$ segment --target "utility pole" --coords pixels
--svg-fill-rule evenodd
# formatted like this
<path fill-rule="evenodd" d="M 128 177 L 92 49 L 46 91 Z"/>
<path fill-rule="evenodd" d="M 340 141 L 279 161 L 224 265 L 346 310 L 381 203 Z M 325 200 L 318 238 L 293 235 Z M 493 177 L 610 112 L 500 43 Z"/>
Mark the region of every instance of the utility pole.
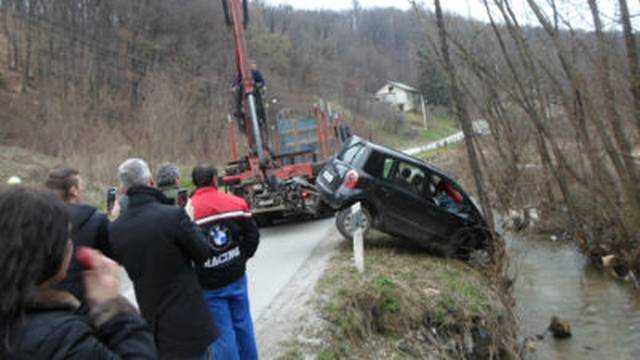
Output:
<path fill-rule="evenodd" d="M 425 104 L 424 97 L 423 95 L 420 95 L 422 111 L 423 117 L 424 129 L 428 129 L 427 122 L 426 108 Z"/>

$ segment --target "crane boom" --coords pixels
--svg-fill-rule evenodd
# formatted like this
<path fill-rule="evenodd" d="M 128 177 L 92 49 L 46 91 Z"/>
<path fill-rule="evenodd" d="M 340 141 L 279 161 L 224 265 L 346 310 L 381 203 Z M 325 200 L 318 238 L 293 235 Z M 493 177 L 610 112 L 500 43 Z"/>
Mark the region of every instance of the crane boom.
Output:
<path fill-rule="evenodd" d="M 249 155 L 238 159 L 235 144 L 235 136 L 232 125 L 230 136 L 232 161 L 227 164 L 222 182 L 227 191 L 243 198 L 247 201 L 256 220 L 265 224 L 276 218 L 285 218 L 289 216 L 318 216 L 325 213 L 326 207 L 322 202 L 314 183 L 318 168 L 317 155 L 326 155 L 329 151 L 322 139 L 328 139 L 327 118 L 319 115 L 319 110 L 314 125 L 318 130 L 319 151 L 305 147 L 292 151 L 274 153 L 268 145 L 270 141 L 268 119 L 262 99 L 261 84 L 265 81 L 254 72 L 250 64 L 246 35 L 246 27 L 248 23 L 248 0 L 222 0 L 225 19 L 232 32 L 235 49 L 235 59 L 237 68 L 235 90 L 235 111 L 234 116 L 240 120 L 241 130 L 247 135 L 247 144 L 250 148 Z M 302 143 L 312 142 L 314 136 L 304 132 L 292 135 L 287 128 L 287 118 L 278 119 L 278 126 L 282 119 L 284 139 L 303 136 Z M 279 138 L 280 130 L 276 128 L 273 134 Z M 274 146 L 280 146 L 280 141 L 274 141 Z"/>
<path fill-rule="evenodd" d="M 253 149 L 258 156 L 261 166 L 265 162 L 263 141 L 260 129 L 260 124 L 258 120 L 256 98 L 252 72 L 249 66 L 249 58 L 245 30 L 248 17 L 247 11 L 248 11 L 246 0 L 222 0 L 224 9 L 227 13 L 225 15 L 232 29 L 235 48 L 237 72 L 241 80 L 242 93 L 246 101 L 242 103 L 248 107 L 248 115 L 245 111 L 245 124 L 249 123 L 252 127 L 246 131 L 251 134 L 249 146 Z"/>

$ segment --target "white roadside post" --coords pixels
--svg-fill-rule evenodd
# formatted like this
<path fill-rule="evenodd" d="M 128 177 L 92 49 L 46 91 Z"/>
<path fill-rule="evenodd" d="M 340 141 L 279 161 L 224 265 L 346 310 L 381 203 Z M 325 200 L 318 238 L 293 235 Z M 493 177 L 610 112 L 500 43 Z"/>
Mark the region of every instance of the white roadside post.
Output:
<path fill-rule="evenodd" d="M 353 233 L 353 240 L 354 260 L 356 269 L 361 273 L 364 272 L 364 258 L 363 235 L 363 220 L 362 207 L 360 201 L 351 206 L 352 222 L 355 229 Z"/>

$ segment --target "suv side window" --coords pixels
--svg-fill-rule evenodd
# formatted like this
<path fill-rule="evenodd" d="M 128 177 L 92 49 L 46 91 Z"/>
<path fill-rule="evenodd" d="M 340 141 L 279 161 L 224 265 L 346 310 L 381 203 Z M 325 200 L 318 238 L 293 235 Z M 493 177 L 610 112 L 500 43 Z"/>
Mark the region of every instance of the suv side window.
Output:
<path fill-rule="evenodd" d="M 420 197 L 425 197 L 425 183 L 426 175 L 423 169 L 416 165 L 403 161 L 399 161 L 395 171 L 392 175 L 391 181 L 398 186 Z"/>
<path fill-rule="evenodd" d="M 363 151 L 365 147 L 364 144 L 360 143 L 356 143 L 345 150 L 338 158 L 348 164 L 353 164 L 353 163 Z"/>
<path fill-rule="evenodd" d="M 384 160 L 383 169 L 383 178 L 386 179 L 390 179 L 391 177 L 393 168 L 396 161 L 392 158 L 387 158 Z"/>

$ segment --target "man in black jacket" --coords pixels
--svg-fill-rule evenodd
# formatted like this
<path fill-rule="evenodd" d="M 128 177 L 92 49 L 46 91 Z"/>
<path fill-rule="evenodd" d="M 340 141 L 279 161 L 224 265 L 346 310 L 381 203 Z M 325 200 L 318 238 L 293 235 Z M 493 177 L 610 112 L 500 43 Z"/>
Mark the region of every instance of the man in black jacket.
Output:
<path fill-rule="evenodd" d="M 192 263 L 202 263 L 212 255 L 203 235 L 181 207 L 172 206 L 170 201 L 155 187 L 148 165 L 142 159 L 129 159 L 120 165 L 118 175 L 129 199 L 127 212 L 122 215 L 112 224 L 110 234 L 110 244 L 114 258 L 124 266 L 132 280 L 142 315 L 149 323 L 154 334 L 160 358 L 169 359 L 189 359 L 202 358 L 207 351 L 208 346 L 216 339 L 217 333 L 204 301 L 201 289 Z"/>
<path fill-rule="evenodd" d="M 94 207 L 80 203 L 84 192 L 84 183 L 78 170 L 71 168 L 60 168 L 54 170 L 49 174 L 45 184 L 47 188 L 53 191 L 65 202 L 68 209 L 72 226 L 71 236 L 75 248 L 82 246 L 94 248 L 109 256 L 110 252 L 108 245 L 108 233 L 109 221 L 105 214 L 100 212 Z M 82 269 L 74 257 L 70 265 L 66 278 L 56 286 L 59 289 L 67 291 L 81 301 L 83 311 L 86 305 L 83 280 L 82 279 Z"/>

